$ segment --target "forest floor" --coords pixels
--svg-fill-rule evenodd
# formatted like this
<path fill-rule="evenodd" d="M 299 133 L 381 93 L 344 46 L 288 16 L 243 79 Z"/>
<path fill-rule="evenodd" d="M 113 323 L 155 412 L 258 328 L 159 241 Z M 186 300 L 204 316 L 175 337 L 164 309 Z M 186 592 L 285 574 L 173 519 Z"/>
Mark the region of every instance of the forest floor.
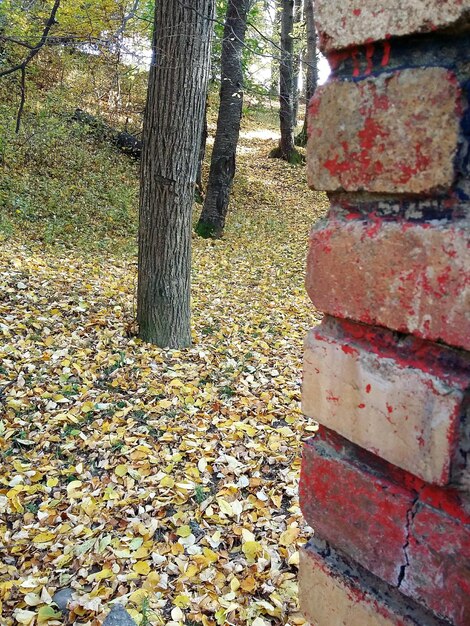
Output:
<path fill-rule="evenodd" d="M 311 532 L 302 520 L 297 495 L 302 440 L 314 433 L 315 424 L 300 414 L 301 357 L 304 335 L 319 320 L 303 289 L 308 229 L 326 211 L 326 197 L 307 190 L 304 168 L 267 158 L 276 141 L 275 117 L 247 113 L 239 152 L 238 171 L 225 237 L 217 242 L 193 238 L 193 348 L 182 351 L 156 349 L 131 336 L 135 311 L 137 166 L 112 148 L 99 143 L 68 122 L 46 121 L 31 134 L 26 126 L 16 145 L 5 146 L 0 172 L 0 202 L 4 208 L 0 226 L 0 624 L 65 624 L 51 598 L 58 589 L 71 589 L 73 596 L 67 624 L 98 626 L 114 601 L 119 600 L 139 625 L 248 624 L 254 626 L 304 623 L 298 609 L 296 581 L 300 547 Z"/>

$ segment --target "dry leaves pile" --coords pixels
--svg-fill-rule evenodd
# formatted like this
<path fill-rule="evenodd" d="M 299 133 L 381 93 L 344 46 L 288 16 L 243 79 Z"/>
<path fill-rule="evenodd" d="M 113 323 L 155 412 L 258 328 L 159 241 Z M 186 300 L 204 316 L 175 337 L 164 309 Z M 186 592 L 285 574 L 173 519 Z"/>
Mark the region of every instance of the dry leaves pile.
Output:
<path fill-rule="evenodd" d="M 308 538 L 297 500 L 301 442 L 316 427 L 302 416 L 299 409 L 302 341 L 315 316 L 302 287 L 308 227 L 325 209 L 325 200 L 305 189 L 304 170 L 258 156 L 253 167 L 253 152 L 268 153 L 268 142 L 245 138 L 246 166 L 243 160 L 227 237 L 220 242 L 194 241 L 193 313 L 194 346 L 188 351 L 162 351 L 127 335 L 132 317 L 136 274 L 135 259 L 92 257 L 80 252 L 40 251 L 17 242 L 5 242 L 0 253 L 0 616 L 2 626 L 65 623 L 51 597 L 60 588 L 74 590 L 68 624 L 99 625 L 113 600 L 119 599 L 139 625 L 250 624 L 254 626 L 304 623 L 298 611 L 296 579 L 299 547 Z"/>

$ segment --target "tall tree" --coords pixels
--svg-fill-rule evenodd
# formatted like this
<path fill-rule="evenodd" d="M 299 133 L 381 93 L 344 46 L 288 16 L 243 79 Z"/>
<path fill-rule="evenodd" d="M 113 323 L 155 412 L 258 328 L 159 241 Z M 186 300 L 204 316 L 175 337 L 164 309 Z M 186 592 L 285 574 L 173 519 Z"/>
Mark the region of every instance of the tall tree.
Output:
<path fill-rule="evenodd" d="M 287 161 L 291 161 L 294 150 L 293 105 L 293 83 L 294 79 L 293 52 L 294 0 L 281 0 L 282 11 L 281 24 L 281 50 L 280 73 L 280 128 L 281 134 L 280 145 L 281 157 Z"/>
<path fill-rule="evenodd" d="M 269 35 L 271 39 L 271 56 L 270 69 L 269 92 L 272 97 L 279 97 L 279 64 L 278 60 L 280 45 L 280 35 L 281 9 L 279 0 L 265 0 L 264 9 L 270 20 L 270 24 Z"/>
<path fill-rule="evenodd" d="M 296 150 L 294 144 L 294 65 L 293 61 L 294 43 L 293 37 L 294 17 L 294 0 L 280 0 L 281 8 L 281 40 L 280 63 L 280 130 L 281 136 L 278 148 L 272 151 L 271 156 L 283 159 L 291 163 L 297 163 L 301 161 L 302 157 Z"/>
<path fill-rule="evenodd" d="M 222 236 L 229 203 L 229 197 L 235 173 L 236 163 L 236 151 L 239 137 L 243 100 L 243 75 L 242 58 L 248 15 L 252 0 L 228 0 L 222 48 L 220 100 L 217 127 L 211 161 L 208 185 L 203 209 L 195 230 L 200 236 L 217 238 Z"/>
<path fill-rule="evenodd" d="M 307 142 L 308 112 L 308 105 L 316 90 L 318 83 L 317 41 L 316 31 L 314 19 L 314 9 L 313 0 L 304 0 L 304 12 L 306 25 L 307 39 L 307 52 L 305 61 L 306 65 L 305 101 L 306 106 L 303 129 L 296 138 L 296 145 L 305 146 Z"/>
<path fill-rule="evenodd" d="M 147 103 L 144 120 L 140 207 L 137 313 L 140 338 L 162 347 L 183 348 L 191 344 L 190 315 L 191 217 L 207 88 L 215 0 L 168 0 L 156 3 L 153 48 L 153 59 L 150 70 Z"/>
<path fill-rule="evenodd" d="M 301 38 L 302 10 L 302 0 L 294 0 L 294 21 L 293 32 L 294 42 L 293 65 L 293 117 L 294 133 L 297 125 L 299 102 L 299 79 L 301 68 Z"/>
<path fill-rule="evenodd" d="M 207 94 L 201 136 L 198 159 L 198 166 L 196 178 L 195 201 L 200 204 L 203 204 L 204 198 L 203 173 L 203 168 L 205 156 L 207 139 L 208 137 L 208 125 L 207 116 L 209 105 L 209 94 Z"/>

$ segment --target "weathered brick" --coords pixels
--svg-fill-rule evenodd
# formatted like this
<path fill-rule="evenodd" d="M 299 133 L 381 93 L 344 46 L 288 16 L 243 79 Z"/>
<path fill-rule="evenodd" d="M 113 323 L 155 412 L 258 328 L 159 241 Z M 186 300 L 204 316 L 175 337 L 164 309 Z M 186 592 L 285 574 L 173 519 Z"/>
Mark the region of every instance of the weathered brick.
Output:
<path fill-rule="evenodd" d="M 383 580 L 435 613 L 439 618 L 449 620 L 456 626 L 467 626 L 470 620 L 470 515 L 457 489 L 433 487 L 351 443 L 332 431 L 321 427 L 317 436 L 305 444 L 302 465 L 300 488 L 301 507 L 304 515 L 318 536 Z"/>
<path fill-rule="evenodd" d="M 441 340 L 451 345 L 470 349 L 470 226 L 468 221 L 425 223 L 395 222 L 376 219 L 369 221 L 357 219 L 346 221 L 334 219 L 316 226 L 311 235 L 306 284 L 307 290 L 316 307 L 332 315 L 383 326 L 434 341 Z"/>
<path fill-rule="evenodd" d="M 317 0 L 315 7 L 317 27 L 320 35 L 320 46 L 324 52 L 390 38 L 417 33 L 434 31 L 452 26 L 468 27 L 470 8 L 470 0 L 391 0 L 379 3 L 375 0 Z"/>
<path fill-rule="evenodd" d="M 391 481 L 384 475 L 378 475 L 363 465 L 353 455 L 347 456 L 341 454 L 331 446 L 331 439 L 342 441 L 330 432 L 329 439 L 325 437 L 326 430 L 322 429 L 319 436 L 307 442 L 304 447 L 299 492 L 302 512 L 307 521 L 321 537 L 384 580 L 393 583 L 398 581 L 402 567 L 405 563 L 403 548 L 407 540 L 407 513 L 412 509 L 415 496 L 413 492 Z M 343 448 L 339 452 L 345 452 L 349 448 Z"/>
<path fill-rule="evenodd" d="M 410 337 L 403 338 L 387 330 L 327 317 L 320 326 L 313 328 L 308 335 L 305 346 L 302 411 L 362 447 L 431 483 L 445 485 L 458 475 L 460 427 L 467 410 L 467 389 L 470 385 L 470 360 L 454 350 Z M 469 447 L 465 440 L 462 447 Z"/>
<path fill-rule="evenodd" d="M 400 588 L 403 592 L 421 602 L 440 615 L 451 620 L 455 626 L 468 626 L 470 622 L 470 525 L 462 522 L 438 509 L 418 503 L 411 516 L 409 542 L 406 552 L 409 564 L 406 568 L 404 578 Z"/>
<path fill-rule="evenodd" d="M 455 76 L 451 71 L 438 67 L 421 69 L 407 69 L 356 82 L 334 80 L 318 89 L 309 106 L 308 181 L 312 189 L 328 191 L 362 191 L 405 194 L 427 194 L 449 189 L 455 178 L 454 161 L 458 146 L 459 125 L 462 112 L 461 91 Z"/>
<path fill-rule="evenodd" d="M 440 626 L 443 622 L 415 605 L 392 587 L 388 586 L 353 562 L 335 551 L 325 543 L 314 539 L 300 551 L 299 588 L 299 597 L 301 606 L 306 619 L 315 626 Z"/>

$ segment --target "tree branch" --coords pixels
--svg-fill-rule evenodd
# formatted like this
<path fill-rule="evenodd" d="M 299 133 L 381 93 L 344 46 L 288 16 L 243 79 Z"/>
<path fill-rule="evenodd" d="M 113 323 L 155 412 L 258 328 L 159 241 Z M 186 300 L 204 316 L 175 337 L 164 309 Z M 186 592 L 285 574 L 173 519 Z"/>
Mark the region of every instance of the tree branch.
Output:
<path fill-rule="evenodd" d="M 140 4 L 140 0 L 134 0 L 133 6 L 129 10 L 128 14 L 123 16 L 121 26 L 117 30 L 114 36 L 115 39 L 120 39 L 124 33 L 126 28 L 129 21 L 136 17 L 137 12 Z"/>
<path fill-rule="evenodd" d="M 31 50 L 35 47 L 34 46 L 26 42 L 17 39 L 13 37 L 9 37 L 4 35 L 0 35 L 0 41 L 11 43 L 13 43 Z"/>
<path fill-rule="evenodd" d="M 47 43 L 50 31 L 56 21 L 55 18 L 60 5 L 61 0 L 55 0 L 54 4 L 39 41 L 35 46 L 31 46 L 23 42 L 16 41 L 14 42 L 30 49 L 29 53 L 22 62 L 6 70 L 0 72 L 0 78 L 14 73 L 20 70 L 21 74 L 21 80 L 20 84 L 21 90 L 21 99 L 17 117 L 16 132 L 17 134 L 19 132 L 21 121 L 21 116 L 24 108 L 26 93 L 26 69 L 28 65 L 40 51 L 43 46 Z"/>

